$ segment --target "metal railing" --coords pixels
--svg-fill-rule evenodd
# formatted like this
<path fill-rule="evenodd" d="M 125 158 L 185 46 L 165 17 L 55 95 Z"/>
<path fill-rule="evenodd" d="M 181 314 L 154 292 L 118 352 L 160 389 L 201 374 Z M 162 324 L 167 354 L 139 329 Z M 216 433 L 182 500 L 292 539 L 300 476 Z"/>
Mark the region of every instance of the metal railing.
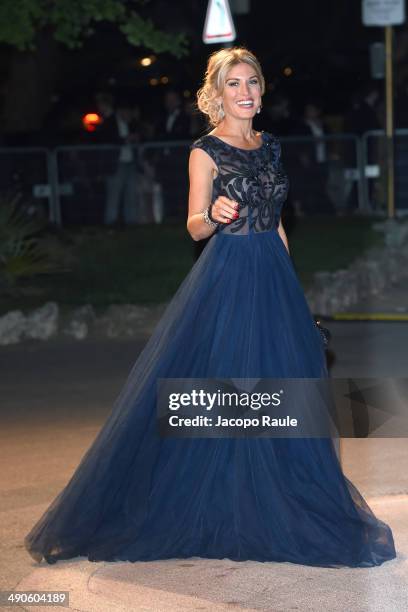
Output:
<path fill-rule="evenodd" d="M 343 133 L 334 135 L 327 135 L 317 139 L 309 136 L 290 136 L 280 138 L 282 151 L 282 160 L 289 177 L 291 188 L 290 197 L 295 203 L 299 202 L 300 207 L 305 214 L 317 212 L 324 213 L 343 213 L 357 210 L 364 212 L 366 208 L 363 189 L 360 178 L 362 168 L 364 164 L 360 140 L 356 135 Z"/>
<path fill-rule="evenodd" d="M 31 210 L 40 206 L 44 209 L 42 214 L 47 216 L 50 221 L 57 223 L 55 215 L 55 199 L 52 192 L 53 185 L 52 174 L 52 156 L 47 148 L 40 147 L 0 147 L 0 194 L 7 194 L 11 197 L 18 195 L 24 203 L 26 209 Z"/>
<path fill-rule="evenodd" d="M 362 154 L 365 161 L 362 179 L 364 194 L 364 198 L 368 210 L 373 213 L 386 209 L 387 186 L 386 135 L 383 130 L 374 130 L 364 133 L 361 139 Z M 397 214 L 403 215 L 408 213 L 408 129 L 396 129 L 394 137 L 394 170 L 395 192 L 395 206 Z"/>
<path fill-rule="evenodd" d="M 43 208 L 50 222 L 60 226 L 71 224 L 108 224 L 122 214 L 125 223 L 161 222 L 170 219 L 185 219 L 188 193 L 188 158 L 191 141 L 151 142 L 130 146 L 96 145 L 61 146 L 51 150 L 38 147 L 0 148 L 0 192 L 19 192 L 32 209 Z M 359 137 L 353 134 L 338 134 L 317 138 L 302 136 L 281 137 L 282 160 L 290 181 L 289 204 L 307 214 L 321 213 L 336 214 L 351 212 L 373 215 L 386 215 L 385 189 L 386 171 L 384 152 L 385 134 L 374 130 Z M 396 214 L 404 214 L 408 209 L 408 130 L 396 130 L 395 152 Z"/>

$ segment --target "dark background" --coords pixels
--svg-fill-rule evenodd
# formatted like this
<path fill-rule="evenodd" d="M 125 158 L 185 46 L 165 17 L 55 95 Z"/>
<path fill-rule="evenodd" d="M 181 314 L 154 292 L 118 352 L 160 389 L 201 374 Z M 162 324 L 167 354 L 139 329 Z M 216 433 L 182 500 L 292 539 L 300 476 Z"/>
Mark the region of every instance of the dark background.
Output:
<path fill-rule="evenodd" d="M 156 55 L 157 59 L 149 68 L 142 68 L 139 63 L 141 57 L 152 54 L 151 50 L 131 46 L 112 24 L 97 24 L 95 34 L 84 42 L 82 48 L 72 51 L 54 41 L 47 31 L 37 36 L 37 49 L 32 55 L 14 50 L 6 45 L 0 45 L 1 137 L 4 144 L 49 144 L 76 142 L 88 138 L 81 125 L 83 113 L 95 111 L 94 96 L 97 91 L 113 91 L 116 100 L 126 100 L 139 106 L 145 119 L 152 120 L 160 112 L 164 90 L 172 85 L 179 88 L 186 99 L 193 97 L 203 75 L 208 54 L 223 45 L 205 45 L 201 40 L 207 4 L 207 0 L 181 0 L 171 3 L 160 0 L 153 0 L 141 6 L 140 13 L 152 19 L 156 26 L 168 32 L 184 32 L 188 38 L 189 54 L 179 60 L 169 53 Z M 347 112 L 352 94 L 370 80 L 369 44 L 383 39 L 383 29 L 363 26 L 361 16 L 361 2 L 354 0 L 321 0 L 274 2 L 263 0 L 252 0 L 249 14 L 233 16 L 238 36 L 234 44 L 247 46 L 260 58 L 268 86 L 265 102 L 277 92 L 287 94 L 295 111 L 300 111 L 306 99 L 312 97 L 319 101 L 326 115 L 341 115 Z M 408 30 L 405 25 L 396 28 L 396 94 L 407 78 Z M 284 71 L 289 66 L 292 70 L 291 76 L 285 76 Z M 149 83 L 153 77 L 160 83 L 154 86 Z M 169 81 L 165 84 L 159 82 L 164 75 Z M 383 80 L 377 80 L 379 88 L 383 90 Z"/>

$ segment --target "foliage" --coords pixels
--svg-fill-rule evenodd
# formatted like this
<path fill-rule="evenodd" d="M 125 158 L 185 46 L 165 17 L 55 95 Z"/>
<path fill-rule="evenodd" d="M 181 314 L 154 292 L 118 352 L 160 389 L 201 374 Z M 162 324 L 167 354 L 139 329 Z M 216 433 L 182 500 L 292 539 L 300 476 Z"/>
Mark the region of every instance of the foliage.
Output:
<path fill-rule="evenodd" d="M 63 307 L 69 308 L 90 303 L 99 311 L 114 303 L 159 304 L 170 300 L 194 263 L 194 244 L 186 231 L 185 222 L 176 224 L 148 225 L 116 230 L 100 227 L 77 227 L 63 230 L 57 241 L 62 244 L 70 270 L 65 275 L 43 275 L 30 283 L 32 293 L 18 296 L 0 296 L 0 314 L 13 309 L 37 308 L 47 301 L 56 301 Z M 325 218 L 313 217 L 300 219 L 288 234 L 291 253 L 301 283 L 306 290 L 313 281 L 315 271 L 324 270 L 333 271 L 348 266 L 369 247 L 382 244 L 382 235 L 372 228 L 372 219 L 351 216 L 342 218 L 329 217 Z"/>
<path fill-rule="evenodd" d="M 22 50 L 31 50 L 35 48 L 35 41 L 37 33 L 45 29 L 51 29 L 55 40 L 72 49 L 79 48 L 85 38 L 93 34 L 95 25 L 99 22 L 107 22 L 115 24 L 126 37 L 130 44 L 137 46 L 142 45 L 157 53 L 169 52 L 179 58 L 186 53 L 186 37 L 182 34 L 171 34 L 158 30 L 150 20 L 144 18 L 133 9 L 137 4 L 145 4 L 144 0 L 0 0 L 0 41 Z"/>
<path fill-rule="evenodd" d="M 15 286 L 20 279 L 53 272 L 59 270 L 59 266 L 53 261 L 52 255 L 47 248 L 43 238 L 38 234 L 44 225 L 27 217 L 26 212 L 18 206 L 19 196 L 10 197 L 4 196 L 0 201 L 0 287 L 11 288 Z"/>

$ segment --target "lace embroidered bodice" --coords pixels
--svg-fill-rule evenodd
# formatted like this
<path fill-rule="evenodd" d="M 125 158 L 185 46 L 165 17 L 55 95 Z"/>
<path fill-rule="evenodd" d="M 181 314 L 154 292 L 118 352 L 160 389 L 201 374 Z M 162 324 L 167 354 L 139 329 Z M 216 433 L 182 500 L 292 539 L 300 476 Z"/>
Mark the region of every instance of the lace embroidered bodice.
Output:
<path fill-rule="evenodd" d="M 229 223 L 221 223 L 216 231 L 236 235 L 269 231 L 278 227 L 282 206 L 288 194 L 289 182 L 281 161 L 281 148 L 279 140 L 270 133 L 262 132 L 262 145 L 255 149 L 242 149 L 229 144 L 217 137 L 209 134 L 202 136 L 193 143 L 190 148 L 201 148 L 213 159 L 218 169 L 218 173 L 213 182 L 212 203 L 218 196 L 223 195 L 238 202 L 239 206 L 239 218 Z"/>

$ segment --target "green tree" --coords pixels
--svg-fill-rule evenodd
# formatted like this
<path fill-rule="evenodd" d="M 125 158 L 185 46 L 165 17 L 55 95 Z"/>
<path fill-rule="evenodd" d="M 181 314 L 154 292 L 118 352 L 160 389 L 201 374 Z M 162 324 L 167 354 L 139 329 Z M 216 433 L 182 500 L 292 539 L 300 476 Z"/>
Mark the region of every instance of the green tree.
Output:
<path fill-rule="evenodd" d="M 158 54 L 168 52 L 180 59 L 187 51 L 187 39 L 185 34 L 164 32 L 156 27 L 151 20 L 140 14 L 149 0 L 0 0 L 0 42 L 9 46 L 11 50 L 8 79 L 6 83 L 3 113 L 3 124 L 8 131 L 13 132 L 39 129 L 48 108 L 58 69 L 58 48 L 79 49 L 86 39 L 94 34 L 99 22 L 112 23 L 124 36 L 131 45 L 148 49 Z"/>
<path fill-rule="evenodd" d="M 146 47 L 157 53 L 167 51 L 180 58 L 186 51 L 186 38 L 182 33 L 170 34 L 157 29 L 151 20 L 142 17 L 134 8 L 138 5 L 145 5 L 147 0 L 129 0 L 128 2 L 120 0 L 2 0 L 0 6 L 0 41 L 8 44 L 22 51 L 35 49 L 37 34 L 47 29 L 51 29 L 54 39 L 70 48 L 79 48 L 84 39 L 93 34 L 95 25 L 99 22 L 114 23 L 132 45 Z"/>

